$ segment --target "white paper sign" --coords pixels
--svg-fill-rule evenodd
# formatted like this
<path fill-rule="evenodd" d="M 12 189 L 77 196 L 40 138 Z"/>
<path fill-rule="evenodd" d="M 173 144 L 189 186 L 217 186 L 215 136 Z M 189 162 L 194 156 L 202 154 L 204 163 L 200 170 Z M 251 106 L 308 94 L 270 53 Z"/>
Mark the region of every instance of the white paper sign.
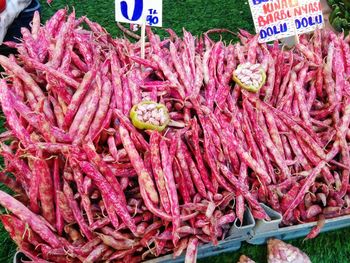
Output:
<path fill-rule="evenodd" d="M 248 0 L 253 18 L 256 31 L 259 35 L 259 42 L 262 43 L 295 35 L 310 32 L 322 27 L 323 27 L 324 22 L 320 0 Z"/>
<path fill-rule="evenodd" d="M 115 21 L 136 24 L 143 24 L 145 21 L 147 25 L 151 26 L 155 26 L 162 27 L 162 0 L 115 0 Z"/>

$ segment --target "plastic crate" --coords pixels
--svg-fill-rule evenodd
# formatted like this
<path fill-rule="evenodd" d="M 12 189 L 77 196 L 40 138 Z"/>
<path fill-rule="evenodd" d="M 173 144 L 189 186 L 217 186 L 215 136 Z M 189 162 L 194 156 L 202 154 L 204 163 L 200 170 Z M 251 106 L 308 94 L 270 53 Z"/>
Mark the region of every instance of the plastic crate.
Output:
<path fill-rule="evenodd" d="M 269 207 L 265 205 L 262 205 L 267 213 L 271 218 L 272 220 L 268 222 L 264 220 L 257 220 L 256 225 L 250 232 L 250 238 L 246 242 L 250 244 L 259 245 L 264 244 L 271 238 L 275 238 L 283 240 L 289 240 L 298 238 L 302 237 L 306 237 L 313 227 L 317 225 L 317 222 L 313 222 L 291 226 L 285 227 L 280 227 L 279 225 L 282 219 L 282 215 Z M 325 223 L 320 233 L 347 227 L 350 226 L 350 215 L 346 215 L 348 216 L 343 216 L 326 220 Z"/>
<path fill-rule="evenodd" d="M 247 237 L 256 224 L 256 222 L 249 208 L 246 207 L 246 209 L 244 213 L 243 222 L 239 222 L 241 221 L 237 218 L 232 225 L 228 235 L 227 239 L 233 239 L 243 237 Z"/>
<path fill-rule="evenodd" d="M 242 241 L 246 241 L 246 236 L 245 238 L 241 238 L 231 239 L 227 239 L 219 242 L 217 246 L 212 246 L 214 245 L 210 244 L 203 245 L 198 248 L 197 259 L 214 256 L 222 253 L 236 251 L 240 249 Z M 161 257 L 160 257 L 145 261 L 145 263 L 177 263 L 184 262 L 185 256 L 185 251 L 184 254 L 174 259 L 172 254 Z"/>
<path fill-rule="evenodd" d="M 203 245 L 198 248 L 197 259 L 219 255 L 222 253 L 231 252 L 239 250 L 243 241 L 249 240 L 249 235 L 250 231 L 254 228 L 255 224 L 255 220 L 250 210 L 247 207 L 244 214 L 243 222 L 241 223 L 237 218 L 234 222 L 230 229 L 227 237 L 223 240 L 219 242 L 217 246 L 211 244 L 207 244 Z M 184 262 L 185 254 L 182 255 L 174 259 L 172 254 L 145 261 L 147 263 L 166 263 Z"/>

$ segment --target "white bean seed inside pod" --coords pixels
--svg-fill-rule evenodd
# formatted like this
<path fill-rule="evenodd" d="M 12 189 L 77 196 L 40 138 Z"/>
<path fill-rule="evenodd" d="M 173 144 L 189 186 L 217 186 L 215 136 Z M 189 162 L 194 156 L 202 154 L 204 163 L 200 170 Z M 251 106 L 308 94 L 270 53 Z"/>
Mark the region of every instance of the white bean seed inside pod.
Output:
<path fill-rule="evenodd" d="M 261 64 L 252 64 L 248 62 L 243 64 L 239 65 L 235 72 L 236 77 L 241 81 L 241 83 L 247 86 L 253 86 L 257 89 L 259 87 L 263 79 L 263 77 L 261 73 Z"/>
<path fill-rule="evenodd" d="M 136 110 L 137 116 L 138 119 L 143 122 L 158 126 L 162 126 L 166 123 L 167 119 L 167 118 L 165 111 L 161 107 L 159 110 L 155 104 L 145 104 L 143 105 L 139 105 Z"/>

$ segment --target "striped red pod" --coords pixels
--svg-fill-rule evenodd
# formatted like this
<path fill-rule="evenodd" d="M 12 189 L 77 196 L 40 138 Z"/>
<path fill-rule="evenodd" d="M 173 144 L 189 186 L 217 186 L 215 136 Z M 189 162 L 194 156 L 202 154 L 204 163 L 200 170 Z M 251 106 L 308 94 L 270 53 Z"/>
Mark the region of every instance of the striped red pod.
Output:
<path fill-rule="evenodd" d="M 6 8 L 6 0 L 0 0 L 0 13 L 4 11 Z"/>

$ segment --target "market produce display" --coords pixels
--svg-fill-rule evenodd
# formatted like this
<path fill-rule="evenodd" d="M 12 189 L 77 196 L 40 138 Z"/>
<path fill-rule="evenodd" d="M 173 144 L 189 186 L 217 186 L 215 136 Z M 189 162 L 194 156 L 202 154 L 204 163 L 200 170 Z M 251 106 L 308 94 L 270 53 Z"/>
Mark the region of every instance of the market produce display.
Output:
<path fill-rule="evenodd" d="M 242 222 L 245 209 L 249 208 L 256 219 L 270 219 L 258 202 L 263 202 L 283 214 L 283 225 L 289 225 L 318 220 L 318 226 L 308 235 L 309 239 L 316 236 L 326 218 L 348 214 L 349 156 L 348 148 L 350 115 L 349 88 L 350 59 L 349 40 L 328 31 L 316 31 L 313 36 L 301 36 L 296 49 L 284 51 L 276 44 L 272 46 L 258 44 L 256 37 L 242 30 L 239 34 L 241 43 L 227 45 L 212 41 L 208 32 L 196 39 L 186 30 L 182 39 L 169 29 L 169 38 L 162 40 L 147 28 L 146 58 L 140 58 L 140 42 L 132 42 L 125 38 L 114 39 L 98 24 L 85 17 L 76 18 L 74 12 L 68 15 L 66 10 L 59 10 L 42 28 L 37 15 L 33 22 L 32 31 L 23 30 L 22 44 L 6 43 L 18 49 L 19 56 L 0 57 L 0 63 L 7 75 L 0 83 L 0 101 L 9 129 L 1 135 L 1 153 L 6 163 L 0 179 L 16 193 L 13 197 L 0 191 L 0 204 L 11 213 L 0 216 L 3 224 L 21 250 L 37 262 L 51 261 L 56 262 L 95 262 L 99 260 L 118 262 L 137 262 L 170 253 L 177 256 L 186 251 L 186 262 L 195 262 L 198 245 L 224 239 L 236 217 Z M 248 62 L 266 71 L 266 82 L 255 94 L 243 89 L 232 81 L 236 69 Z M 142 122 L 156 126 L 166 124 L 162 131 L 133 125 L 135 117 Z M 150 120 L 155 108 L 159 119 Z M 156 108 L 141 107 L 146 103 Z"/>

